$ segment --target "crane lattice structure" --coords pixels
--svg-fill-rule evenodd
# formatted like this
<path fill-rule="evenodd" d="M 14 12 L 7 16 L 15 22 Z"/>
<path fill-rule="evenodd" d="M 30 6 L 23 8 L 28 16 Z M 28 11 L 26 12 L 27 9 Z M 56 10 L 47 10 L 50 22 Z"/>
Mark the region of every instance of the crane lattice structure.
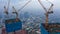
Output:
<path fill-rule="evenodd" d="M 45 1 L 48 1 L 51 5 L 47 11 L 46 7 L 44 7 L 43 2 L 42 4 L 41 0 L 38 0 L 38 1 L 45 11 L 46 13 L 45 12 L 46 19 L 45 23 L 48 23 L 48 18 L 49 14 L 53 13 L 53 10 L 52 9 L 54 5 L 53 3 L 47 0 Z M 18 16 L 18 12 L 20 11 L 27 5 L 32 1 L 30 0 L 27 2 L 27 3 L 18 10 L 16 10 L 14 6 L 12 7 L 14 11 L 12 13 L 16 14 L 16 19 Z M 5 12 L 8 16 L 8 12 L 10 1 L 11 0 L 8 0 L 8 5 L 6 9 L 6 6 L 4 6 Z"/>
<path fill-rule="evenodd" d="M 6 8 L 6 6 L 4 6 L 4 12 L 7 16 L 9 13 L 8 13 L 10 2 L 10 0 L 8 0 L 8 4 Z"/>
<path fill-rule="evenodd" d="M 16 14 L 16 18 L 18 18 L 18 12 L 20 11 L 32 1 L 30 0 L 27 2 L 27 3 L 18 10 L 16 10 L 14 6 L 12 7 L 14 11 L 11 13 Z"/>
<path fill-rule="evenodd" d="M 45 22 L 47 26 L 48 22 L 48 18 L 49 14 L 52 14 L 53 13 L 53 9 L 52 11 L 54 4 L 48 0 L 45 1 L 47 1 L 52 5 L 48 8 L 50 9 L 46 9 L 46 7 L 44 7 L 43 2 L 42 4 L 41 0 L 38 0 L 38 1 L 45 11 L 46 13 L 45 14 L 46 18 Z"/>

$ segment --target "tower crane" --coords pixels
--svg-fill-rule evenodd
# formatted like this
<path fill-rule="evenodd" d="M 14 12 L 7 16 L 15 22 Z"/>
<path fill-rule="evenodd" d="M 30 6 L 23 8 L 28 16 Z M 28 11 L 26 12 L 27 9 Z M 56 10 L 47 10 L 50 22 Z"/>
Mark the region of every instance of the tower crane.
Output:
<path fill-rule="evenodd" d="M 14 12 L 11 13 L 16 14 L 16 19 L 18 17 L 18 13 L 14 6 L 12 7 L 14 11 Z"/>
<path fill-rule="evenodd" d="M 7 16 L 8 14 L 9 7 L 10 3 L 10 0 L 8 0 L 8 4 L 6 8 L 6 6 L 4 6 L 4 12 Z"/>
<path fill-rule="evenodd" d="M 48 18 L 49 14 L 53 13 L 53 9 L 52 11 L 54 4 L 47 0 L 45 1 L 48 1 L 51 5 L 47 11 L 46 7 L 44 7 L 44 6 L 41 2 L 41 0 L 38 0 L 38 1 L 45 11 L 46 13 L 45 14 L 46 18 L 45 22 L 47 26 L 48 22 Z"/>
<path fill-rule="evenodd" d="M 12 7 L 14 11 L 15 12 L 11 12 L 15 14 L 16 14 L 16 18 L 18 18 L 18 12 L 20 11 L 27 5 L 32 1 L 30 0 L 27 2 L 27 3 L 18 10 L 16 10 L 14 6 Z"/>
<path fill-rule="evenodd" d="M 29 0 L 27 3 L 18 10 L 16 10 L 14 6 L 12 7 L 14 11 L 11 13 L 16 14 L 16 22 L 18 19 L 18 12 L 22 10 L 25 6 L 31 2 L 31 0 Z M 15 32 L 13 33 L 15 34 Z"/>

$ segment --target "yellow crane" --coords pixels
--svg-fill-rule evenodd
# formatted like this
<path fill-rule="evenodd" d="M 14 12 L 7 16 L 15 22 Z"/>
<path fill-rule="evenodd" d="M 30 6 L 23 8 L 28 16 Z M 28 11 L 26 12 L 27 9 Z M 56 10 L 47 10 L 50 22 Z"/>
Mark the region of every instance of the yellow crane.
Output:
<path fill-rule="evenodd" d="M 45 14 L 46 18 L 45 22 L 47 26 L 48 22 L 48 18 L 49 14 L 53 13 L 53 9 L 52 11 L 54 4 L 47 0 L 45 1 L 48 1 L 51 5 L 47 11 L 46 7 L 44 7 L 43 2 L 42 4 L 41 0 L 38 0 L 38 1 L 45 11 L 46 13 Z"/>
<path fill-rule="evenodd" d="M 18 18 L 18 12 L 20 11 L 27 5 L 32 1 L 30 0 L 27 2 L 27 3 L 18 10 L 16 10 L 14 6 L 12 7 L 14 11 L 12 13 L 16 14 L 16 18 Z"/>

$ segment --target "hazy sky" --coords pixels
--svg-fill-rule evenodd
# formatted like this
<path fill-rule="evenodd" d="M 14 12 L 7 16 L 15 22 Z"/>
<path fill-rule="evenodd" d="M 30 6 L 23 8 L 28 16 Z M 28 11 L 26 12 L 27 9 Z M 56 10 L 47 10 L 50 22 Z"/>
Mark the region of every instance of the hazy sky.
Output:
<path fill-rule="evenodd" d="M 33 0 L 23 9 L 27 8 L 25 9 L 32 9 L 30 8 L 34 9 L 38 10 L 36 9 L 42 9 L 43 10 L 41 6 L 38 1 L 39 0 Z M 10 0 L 10 7 L 15 6 L 17 8 L 19 8 L 25 4 L 28 0 Z M 60 0 L 50 0 L 54 5 L 54 9 L 58 9 L 56 10 L 60 9 Z M 3 9 L 4 5 L 7 6 L 8 0 L 0 0 L 0 9 Z M 42 1 L 45 6 L 46 8 L 46 6 L 49 7 L 49 3 L 44 0 L 42 0 Z"/>
<path fill-rule="evenodd" d="M 45 13 L 44 9 L 41 7 L 41 5 L 39 4 L 38 0 L 33 0 L 26 6 L 21 11 L 24 12 L 25 11 L 31 12 L 36 14 L 40 14 L 40 16 Z M 54 8 L 53 8 L 54 12 L 53 15 L 50 16 L 49 18 L 51 18 L 52 17 L 52 19 L 56 19 L 56 18 L 60 20 L 59 18 L 60 18 L 60 0 L 50 0 L 54 4 Z M 11 12 L 12 11 L 12 6 L 15 6 L 15 7 L 17 10 L 20 9 L 26 2 L 30 0 L 10 0 L 10 6 L 9 6 L 9 9 L 11 9 L 11 10 L 9 10 Z M 4 6 L 7 6 L 8 0 L 0 0 L 0 17 L 3 13 L 4 12 Z M 41 0 L 44 5 L 47 9 L 50 6 L 50 3 L 47 2 L 47 1 L 44 0 Z M 55 18 L 54 18 L 55 17 Z"/>
<path fill-rule="evenodd" d="M 32 0 L 29 4 L 22 9 L 22 11 L 27 11 L 32 12 L 30 11 L 34 12 L 38 12 L 36 13 L 42 12 L 46 12 L 44 10 L 39 3 L 38 0 Z M 10 0 L 10 4 L 9 9 L 13 10 L 12 9 L 12 5 L 13 7 L 14 5 L 17 10 L 21 8 L 27 1 L 30 1 L 28 0 Z M 60 12 L 59 8 L 60 10 L 60 0 L 48 0 L 50 1 L 54 4 L 54 8 L 53 8 L 55 12 L 59 13 Z M 3 8 L 5 4 L 6 7 L 7 6 L 8 0 L 0 0 L 0 12 L 1 12 L 5 9 Z M 44 0 L 41 0 L 45 7 L 47 8 L 51 5 L 46 1 Z"/>

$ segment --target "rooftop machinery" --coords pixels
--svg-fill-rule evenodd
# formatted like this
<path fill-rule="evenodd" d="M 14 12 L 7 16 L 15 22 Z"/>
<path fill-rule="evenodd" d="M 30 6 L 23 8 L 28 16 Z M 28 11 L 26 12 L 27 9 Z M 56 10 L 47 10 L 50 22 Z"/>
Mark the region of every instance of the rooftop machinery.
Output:
<path fill-rule="evenodd" d="M 45 1 L 47 1 L 52 5 L 48 8 L 50 9 L 46 9 L 46 7 L 44 7 L 43 2 L 42 4 L 41 0 L 38 0 L 38 1 L 45 11 L 46 13 L 45 14 L 46 18 L 45 22 L 47 26 L 48 22 L 48 18 L 49 14 L 52 14 L 53 13 L 53 9 L 52 11 L 54 4 L 48 0 Z"/>

